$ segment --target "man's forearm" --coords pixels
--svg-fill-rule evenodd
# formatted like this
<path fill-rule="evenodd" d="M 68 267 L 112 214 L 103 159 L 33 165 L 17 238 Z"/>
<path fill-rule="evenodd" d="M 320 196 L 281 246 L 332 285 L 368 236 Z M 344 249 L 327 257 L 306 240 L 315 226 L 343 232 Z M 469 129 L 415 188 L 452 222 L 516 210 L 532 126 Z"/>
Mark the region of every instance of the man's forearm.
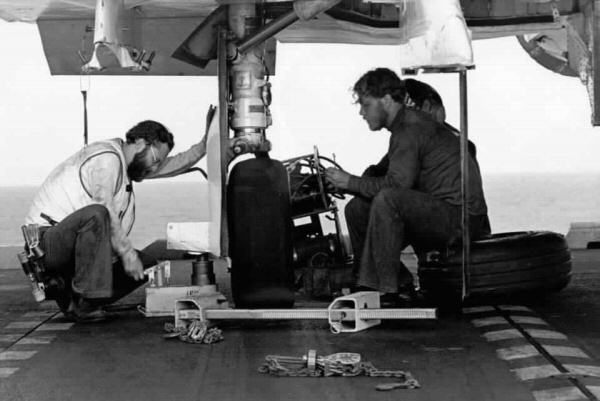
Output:
<path fill-rule="evenodd" d="M 371 200 L 382 188 L 410 188 L 402 180 L 390 174 L 379 177 L 372 177 L 362 176 L 364 177 L 351 176 L 348 183 L 348 192 L 360 195 Z"/>
<path fill-rule="evenodd" d="M 206 145 L 203 141 L 192 146 L 186 151 L 182 152 L 170 157 L 166 158 L 161 165 L 159 170 L 154 173 L 147 176 L 148 179 L 157 178 L 163 178 L 176 176 L 185 172 L 203 158 L 206 154 Z"/>
<path fill-rule="evenodd" d="M 373 198 L 379 191 L 380 189 L 384 187 L 384 177 L 373 177 L 365 176 L 359 177 L 355 176 L 351 176 L 348 183 L 348 191 L 351 193 L 357 194 L 369 199 Z"/>
<path fill-rule="evenodd" d="M 389 166 L 389 161 L 387 153 L 377 164 L 371 165 L 365 170 L 361 176 L 366 177 L 379 177 L 383 176 L 387 173 Z"/>
<path fill-rule="evenodd" d="M 113 207 L 109 205 L 105 205 L 109 212 L 110 220 L 111 244 L 114 251 L 122 260 L 131 257 L 135 254 L 135 250 L 131 242 L 125 233 L 121 225 L 121 222 L 118 217 Z"/>

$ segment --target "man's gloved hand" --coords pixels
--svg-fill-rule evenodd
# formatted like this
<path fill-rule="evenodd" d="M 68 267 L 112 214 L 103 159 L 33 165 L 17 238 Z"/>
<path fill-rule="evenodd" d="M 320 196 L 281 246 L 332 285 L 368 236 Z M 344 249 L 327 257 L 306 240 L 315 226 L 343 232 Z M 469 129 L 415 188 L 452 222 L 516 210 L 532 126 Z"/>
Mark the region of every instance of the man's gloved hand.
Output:
<path fill-rule="evenodd" d="M 143 265 L 141 261 L 138 256 L 137 252 L 132 250 L 125 255 L 122 259 L 124 270 L 127 275 L 131 277 L 135 280 L 141 280 L 144 278 L 143 269 Z"/>
<path fill-rule="evenodd" d="M 325 174 L 326 179 L 328 183 L 334 186 L 338 190 L 343 191 L 347 190 L 350 178 L 350 174 L 338 168 L 331 167 L 326 169 Z"/>

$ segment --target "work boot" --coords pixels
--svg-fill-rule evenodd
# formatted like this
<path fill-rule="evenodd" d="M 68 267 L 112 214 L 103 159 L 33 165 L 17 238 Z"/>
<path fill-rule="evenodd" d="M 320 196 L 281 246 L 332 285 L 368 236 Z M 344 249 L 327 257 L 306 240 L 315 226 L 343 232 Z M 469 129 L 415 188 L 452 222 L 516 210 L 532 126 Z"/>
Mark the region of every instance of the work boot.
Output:
<path fill-rule="evenodd" d="M 55 300 L 59 308 L 65 317 L 69 317 L 69 310 L 71 305 L 72 299 L 71 293 L 67 291 L 62 292 L 56 296 Z"/>
<path fill-rule="evenodd" d="M 400 288 L 398 293 L 399 303 L 400 307 L 416 307 L 423 306 L 424 300 L 423 294 L 416 289 L 412 283 L 407 285 Z"/>
<path fill-rule="evenodd" d="M 411 308 L 423 306 L 424 300 L 422 294 L 419 293 L 412 284 L 409 284 L 399 288 L 398 293 L 385 293 L 380 296 L 380 303 L 382 307 L 393 308 Z"/>
<path fill-rule="evenodd" d="M 374 292 L 372 291 L 378 292 L 378 290 L 373 288 L 359 285 L 357 285 L 351 288 L 351 293 L 362 292 L 366 291 L 369 292 Z"/>
<path fill-rule="evenodd" d="M 383 308 L 395 308 L 399 307 L 400 299 L 398 295 L 398 293 L 380 293 L 380 307 Z"/>
<path fill-rule="evenodd" d="M 72 300 L 68 310 L 67 316 L 76 322 L 81 323 L 93 323 L 105 321 L 108 317 L 108 315 L 102 308 L 100 304 L 92 300 L 80 297 L 80 298 Z"/>

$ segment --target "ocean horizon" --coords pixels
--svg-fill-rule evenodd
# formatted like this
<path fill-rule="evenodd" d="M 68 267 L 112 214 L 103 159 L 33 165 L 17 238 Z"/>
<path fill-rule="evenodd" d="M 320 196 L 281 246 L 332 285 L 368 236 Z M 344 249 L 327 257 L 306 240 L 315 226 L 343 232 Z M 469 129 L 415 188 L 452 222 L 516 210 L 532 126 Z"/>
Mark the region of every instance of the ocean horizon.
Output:
<path fill-rule="evenodd" d="M 600 173 L 562 174 L 547 174 L 529 173 L 527 174 L 492 174 L 484 176 L 484 189 L 488 206 L 488 211 L 493 232 L 545 230 L 566 234 L 572 222 L 600 222 Z M 163 180 L 154 182 L 150 180 L 135 185 L 136 201 L 136 221 L 130 236 L 136 248 L 142 248 L 156 240 L 166 238 L 166 226 L 168 222 L 203 221 L 208 219 L 208 208 L 206 203 L 207 187 L 206 182 L 170 182 Z M 37 186 L 0 186 L 0 247 L 22 246 L 23 241 L 20 229 Z M 348 198 L 337 203 L 341 211 Z"/>

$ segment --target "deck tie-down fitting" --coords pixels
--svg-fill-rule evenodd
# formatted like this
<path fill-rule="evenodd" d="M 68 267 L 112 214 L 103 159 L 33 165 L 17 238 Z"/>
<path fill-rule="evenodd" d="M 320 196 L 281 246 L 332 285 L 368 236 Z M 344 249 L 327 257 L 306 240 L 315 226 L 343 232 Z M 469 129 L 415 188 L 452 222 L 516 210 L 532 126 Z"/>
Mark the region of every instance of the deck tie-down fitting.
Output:
<path fill-rule="evenodd" d="M 193 297 L 177 300 L 175 304 L 175 328 L 187 326 L 191 320 L 210 321 L 219 320 L 328 320 L 332 333 L 353 332 L 358 332 L 381 323 L 381 320 L 412 320 L 437 319 L 437 308 L 426 308 L 380 309 L 379 292 L 363 291 L 337 298 L 327 308 L 309 309 L 215 309 L 202 307 L 200 300 Z"/>

